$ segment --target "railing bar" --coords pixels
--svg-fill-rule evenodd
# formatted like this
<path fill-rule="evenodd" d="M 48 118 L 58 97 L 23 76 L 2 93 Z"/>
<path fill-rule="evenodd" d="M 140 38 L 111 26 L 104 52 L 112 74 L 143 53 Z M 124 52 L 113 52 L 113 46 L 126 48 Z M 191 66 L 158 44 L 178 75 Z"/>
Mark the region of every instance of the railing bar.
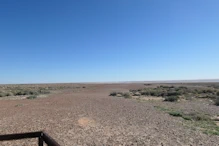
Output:
<path fill-rule="evenodd" d="M 43 146 L 43 138 L 40 136 L 38 139 L 38 146 Z"/>
<path fill-rule="evenodd" d="M 30 138 L 35 138 L 40 137 L 40 136 L 42 132 L 32 132 L 28 133 L 22 133 L 12 134 L 0 135 L 0 141 L 11 140 L 16 140 Z"/>
<path fill-rule="evenodd" d="M 40 131 L 38 132 L 34 132 L 24 133 L 10 134 L 4 135 L 0 135 L 0 141 L 11 140 L 16 140 L 30 138 L 38 138 L 38 144 L 39 146 L 43 146 L 44 142 L 49 146 L 60 146 L 54 139 L 44 132 Z"/>
<path fill-rule="evenodd" d="M 43 133 L 42 137 L 45 143 L 49 146 L 60 146 L 54 139 L 44 132 Z"/>

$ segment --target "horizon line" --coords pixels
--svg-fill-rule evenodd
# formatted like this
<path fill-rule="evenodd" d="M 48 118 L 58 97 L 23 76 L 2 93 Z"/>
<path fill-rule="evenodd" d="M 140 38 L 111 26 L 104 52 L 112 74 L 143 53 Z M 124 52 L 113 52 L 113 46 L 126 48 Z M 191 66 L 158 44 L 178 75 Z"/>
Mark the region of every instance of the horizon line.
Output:
<path fill-rule="evenodd" d="M 211 82 L 209 83 L 213 82 L 211 83 L 219 82 L 219 79 L 184 79 L 182 80 L 156 80 L 140 81 L 107 81 L 91 82 L 48 82 L 36 83 L 38 82 L 34 83 L 4 83 L 0 83 L 0 85 L 18 85 L 35 84 L 115 84 L 124 83 L 122 84 L 127 83 L 198 83 L 198 82 L 202 83 Z"/>

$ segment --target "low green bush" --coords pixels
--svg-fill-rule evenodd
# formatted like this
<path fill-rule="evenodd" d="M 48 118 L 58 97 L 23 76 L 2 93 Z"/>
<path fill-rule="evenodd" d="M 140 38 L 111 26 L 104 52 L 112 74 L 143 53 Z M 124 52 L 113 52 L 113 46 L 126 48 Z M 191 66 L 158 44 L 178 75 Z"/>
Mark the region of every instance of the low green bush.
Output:
<path fill-rule="evenodd" d="M 181 117 L 185 120 L 192 120 L 192 118 L 190 116 L 184 115 Z"/>
<path fill-rule="evenodd" d="M 165 101 L 174 102 L 178 101 L 179 97 L 177 96 L 166 96 L 164 100 Z"/>
<path fill-rule="evenodd" d="M 212 99 L 216 99 L 217 96 L 216 95 L 208 94 L 206 95 L 200 95 L 195 97 L 197 98 L 201 98 Z"/>
<path fill-rule="evenodd" d="M 27 99 L 36 99 L 38 97 L 35 95 L 30 95 L 32 96 L 28 96 Z"/>
<path fill-rule="evenodd" d="M 0 93 L 0 97 L 4 97 L 5 95 L 5 93 Z"/>
<path fill-rule="evenodd" d="M 203 93 L 214 93 L 214 91 L 210 89 L 205 89 L 207 90 L 203 90 Z"/>
<path fill-rule="evenodd" d="M 30 90 L 29 95 L 37 95 L 40 94 L 36 91 L 31 91 Z"/>
<path fill-rule="evenodd" d="M 24 91 L 20 90 L 19 91 L 15 91 L 14 94 L 16 96 L 22 95 L 26 95 L 26 93 Z"/>
<path fill-rule="evenodd" d="M 216 97 L 215 101 L 215 105 L 219 106 L 219 96 L 217 97 Z"/>
<path fill-rule="evenodd" d="M 12 93 L 6 93 L 5 96 L 12 96 Z"/>
<path fill-rule="evenodd" d="M 192 119 L 196 121 L 207 121 L 211 119 L 207 116 L 202 114 L 194 114 L 196 115 L 192 116 Z"/>
<path fill-rule="evenodd" d="M 115 96 L 127 98 L 131 98 L 131 97 L 130 93 L 126 92 L 128 93 L 117 92 L 113 91 L 115 92 L 112 92 L 108 95 L 111 96 Z"/>
<path fill-rule="evenodd" d="M 191 113 L 187 114 L 183 114 L 183 116 L 182 117 L 186 120 L 201 121 L 210 121 L 211 120 L 209 116 L 199 113 Z"/>
<path fill-rule="evenodd" d="M 140 92 L 141 94 L 142 95 L 146 95 L 146 96 L 150 95 L 150 92 L 148 91 L 144 91 Z"/>
<path fill-rule="evenodd" d="M 41 94 L 49 94 L 51 92 L 49 90 L 41 89 L 43 90 L 39 90 L 38 93 Z"/>
<path fill-rule="evenodd" d="M 183 89 L 187 90 L 188 88 L 184 86 L 180 86 L 177 88 L 182 89 Z"/>
<path fill-rule="evenodd" d="M 109 96 L 116 96 L 117 94 L 117 92 L 111 92 Z"/>
<path fill-rule="evenodd" d="M 188 100 L 188 96 L 191 99 L 193 97 L 199 98 L 216 99 L 217 96 L 219 96 L 219 91 L 215 89 L 207 88 L 196 87 L 192 88 L 194 87 L 176 86 L 166 86 L 162 85 L 154 88 L 152 87 L 134 90 L 128 90 L 134 95 L 136 95 L 137 92 L 144 96 L 149 96 L 164 97 L 165 99 L 165 101 L 169 101 L 173 102 L 178 100 L 179 97 L 183 98 L 187 98 Z"/>
<path fill-rule="evenodd" d="M 123 96 L 125 98 L 131 98 L 131 97 L 130 93 L 124 93 Z"/>
<path fill-rule="evenodd" d="M 182 113 L 177 111 L 172 111 L 168 113 L 170 114 L 169 115 L 177 117 L 182 117 Z"/>
<path fill-rule="evenodd" d="M 161 111 L 163 111 L 167 113 L 172 116 L 179 117 L 183 118 L 185 120 L 189 120 L 192 122 L 188 122 L 191 124 L 188 124 L 189 127 L 201 130 L 206 134 L 213 135 L 219 135 L 219 128 L 215 122 L 211 119 L 209 115 L 206 115 L 202 113 L 185 113 L 182 111 L 178 111 L 178 109 L 176 110 L 163 107 L 157 106 L 153 106 L 157 109 Z"/>
<path fill-rule="evenodd" d="M 181 95 L 180 92 L 172 91 L 168 92 L 167 91 L 167 96 L 176 96 Z"/>

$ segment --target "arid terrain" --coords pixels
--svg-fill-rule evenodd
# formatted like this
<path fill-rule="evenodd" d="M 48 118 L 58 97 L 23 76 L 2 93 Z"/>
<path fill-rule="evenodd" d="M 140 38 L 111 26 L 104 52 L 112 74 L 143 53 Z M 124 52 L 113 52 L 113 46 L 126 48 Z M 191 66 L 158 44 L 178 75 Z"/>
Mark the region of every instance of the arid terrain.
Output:
<path fill-rule="evenodd" d="M 219 130 L 218 126 L 219 116 L 219 107 L 215 102 L 219 88 L 219 83 L 187 83 L 181 84 L 177 83 L 169 84 L 161 84 L 155 83 L 151 84 L 137 83 L 121 83 L 115 84 L 52 84 L 30 85 L 0 85 L 2 92 L 5 96 L 0 98 L 0 135 L 5 134 L 38 131 L 44 130 L 57 141 L 60 145 L 64 146 L 95 145 L 99 146 L 108 145 L 116 145 L 163 146 L 219 146 Z M 0 142 L 0 146 L 32 146 L 37 145 L 37 139 L 25 139 L 27 140 L 8 141 Z M 177 96 L 177 101 L 172 101 L 172 94 L 170 101 L 167 97 L 171 89 L 171 95 L 174 88 L 174 92 L 182 91 Z M 28 88 L 24 93 L 22 88 Z M 128 94 L 123 97 L 122 93 Z"/>

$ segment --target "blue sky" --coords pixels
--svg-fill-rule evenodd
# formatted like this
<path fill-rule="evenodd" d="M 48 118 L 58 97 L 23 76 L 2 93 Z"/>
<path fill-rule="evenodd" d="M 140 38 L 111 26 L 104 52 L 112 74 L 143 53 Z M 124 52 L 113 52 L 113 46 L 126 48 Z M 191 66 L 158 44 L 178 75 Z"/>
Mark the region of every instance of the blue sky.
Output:
<path fill-rule="evenodd" d="M 0 0 L 0 50 L 1 54 L 0 61 L 1 70 L 0 83 L 26 83 L 71 82 L 89 82 L 122 81 L 172 80 L 195 79 L 212 79 L 219 78 L 219 0 L 213 0 L 126 0 L 82 0 L 78 1 L 74 0 Z"/>

